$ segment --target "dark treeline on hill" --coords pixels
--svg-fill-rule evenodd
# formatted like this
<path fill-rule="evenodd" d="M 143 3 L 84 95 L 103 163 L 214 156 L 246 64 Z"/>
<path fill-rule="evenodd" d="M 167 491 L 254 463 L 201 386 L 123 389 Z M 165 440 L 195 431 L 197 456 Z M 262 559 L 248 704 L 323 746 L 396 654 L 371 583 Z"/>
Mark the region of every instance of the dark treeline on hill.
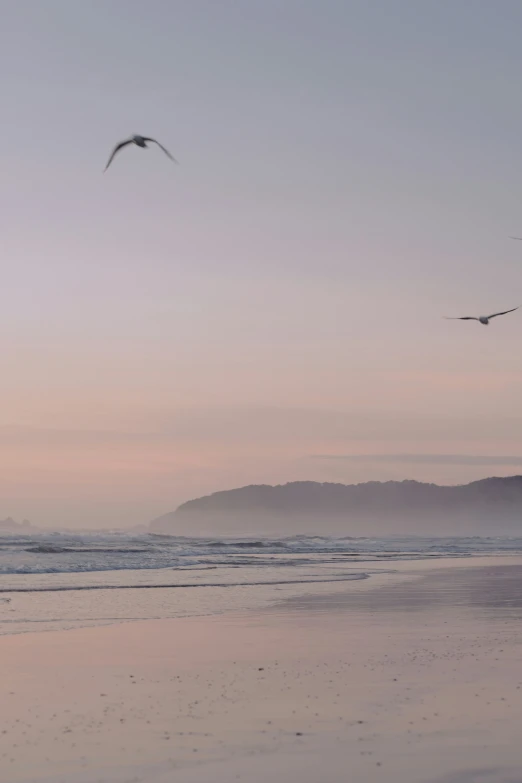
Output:
<path fill-rule="evenodd" d="M 522 475 L 503 478 L 489 478 L 458 486 L 442 486 L 414 481 L 369 482 L 355 485 L 313 482 L 294 482 L 278 486 L 254 485 L 216 493 L 186 502 L 175 511 L 158 518 L 151 523 L 150 531 L 183 535 L 255 533 L 287 535 L 293 533 L 363 535 L 409 534 L 428 535 L 522 535 Z"/>

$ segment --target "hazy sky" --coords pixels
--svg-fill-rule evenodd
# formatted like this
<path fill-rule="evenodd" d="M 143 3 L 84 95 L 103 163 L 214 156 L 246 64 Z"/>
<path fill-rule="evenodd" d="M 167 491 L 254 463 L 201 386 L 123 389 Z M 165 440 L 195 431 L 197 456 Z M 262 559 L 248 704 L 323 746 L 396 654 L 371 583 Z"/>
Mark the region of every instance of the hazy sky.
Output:
<path fill-rule="evenodd" d="M 522 310 L 485 326 L 441 319 L 443 315 L 480 314 L 522 305 L 522 244 L 507 238 L 522 233 L 522 102 L 520 98 L 522 4 L 517 0 L 179 0 L 1 1 L 0 43 L 1 147 L 0 516 L 30 517 L 35 523 L 84 526 L 125 525 L 145 521 L 198 494 L 244 484 L 305 479 L 352 481 L 409 477 L 451 483 L 520 472 L 522 452 Z M 113 144 L 134 132 L 155 136 L 182 162 L 177 168 L 158 149 L 122 151 L 106 174 L 101 175 Z"/>

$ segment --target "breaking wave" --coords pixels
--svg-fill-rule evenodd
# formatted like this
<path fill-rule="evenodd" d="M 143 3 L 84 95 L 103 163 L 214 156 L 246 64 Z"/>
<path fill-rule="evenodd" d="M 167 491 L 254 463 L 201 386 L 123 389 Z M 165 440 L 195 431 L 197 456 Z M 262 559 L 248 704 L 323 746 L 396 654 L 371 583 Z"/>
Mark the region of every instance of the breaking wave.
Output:
<path fill-rule="evenodd" d="M 35 535 L 0 535 L 0 575 L 21 574 L 66 574 L 130 570 L 170 569 L 182 571 L 227 568 L 251 568 L 304 566 L 308 564 L 336 564 L 377 562 L 448 557 L 468 557 L 480 554 L 503 554 L 522 552 L 522 538 L 419 538 L 415 537 L 375 538 L 296 536 L 277 539 L 191 538 L 152 534 L 133 535 L 121 533 L 91 534 L 52 533 Z"/>

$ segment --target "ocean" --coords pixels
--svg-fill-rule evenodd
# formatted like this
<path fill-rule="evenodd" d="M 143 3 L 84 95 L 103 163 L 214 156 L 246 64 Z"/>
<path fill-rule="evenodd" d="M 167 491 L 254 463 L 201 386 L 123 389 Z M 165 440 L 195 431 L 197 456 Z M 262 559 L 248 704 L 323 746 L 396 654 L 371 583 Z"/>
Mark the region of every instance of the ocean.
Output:
<path fill-rule="evenodd" d="M 339 583 L 371 578 L 376 574 L 392 570 L 396 561 L 446 558 L 468 558 L 480 555 L 509 555 L 522 553 L 522 538 L 485 537 L 447 538 L 396 537 L 390 538 L 337 538 L 317 536 L 296 536 L 277 539 L 241 538 L 189 538 L 148 534 L 134 535 L 122 532 L 79 534 L 61 532 L 34 535 L 4 534 L 0 536 L 0 634 L 7 634 L 72 628 L 141 619 L 211 615 L 231 610 L 255 609 L 285 598 L 318 591 L 330 591 Z"/>

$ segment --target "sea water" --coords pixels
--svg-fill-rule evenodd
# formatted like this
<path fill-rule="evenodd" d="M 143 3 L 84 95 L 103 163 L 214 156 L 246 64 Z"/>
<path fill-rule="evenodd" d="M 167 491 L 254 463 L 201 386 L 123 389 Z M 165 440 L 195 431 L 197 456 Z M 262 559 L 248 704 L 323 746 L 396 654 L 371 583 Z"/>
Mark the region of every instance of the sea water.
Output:
<path fill-rule="evenodd" d="M 117 532 L 76 534 L 72 533 L 4 534 L 0 536 L 0 634 L 72 628 L 132 620 L 218 614 L 225 611 L 258 608 L 282 598 L 299 596 L 319 589 L 323 591 L 354 580 L 368 579 L 384 570 L 392 570 L 396 561 L 522 553 L 522 538 L 422 538 L 414 537 L 366 538 L 303 536 L 280 538 L 191 538 L 146 534 L 138 535 Z"/>

